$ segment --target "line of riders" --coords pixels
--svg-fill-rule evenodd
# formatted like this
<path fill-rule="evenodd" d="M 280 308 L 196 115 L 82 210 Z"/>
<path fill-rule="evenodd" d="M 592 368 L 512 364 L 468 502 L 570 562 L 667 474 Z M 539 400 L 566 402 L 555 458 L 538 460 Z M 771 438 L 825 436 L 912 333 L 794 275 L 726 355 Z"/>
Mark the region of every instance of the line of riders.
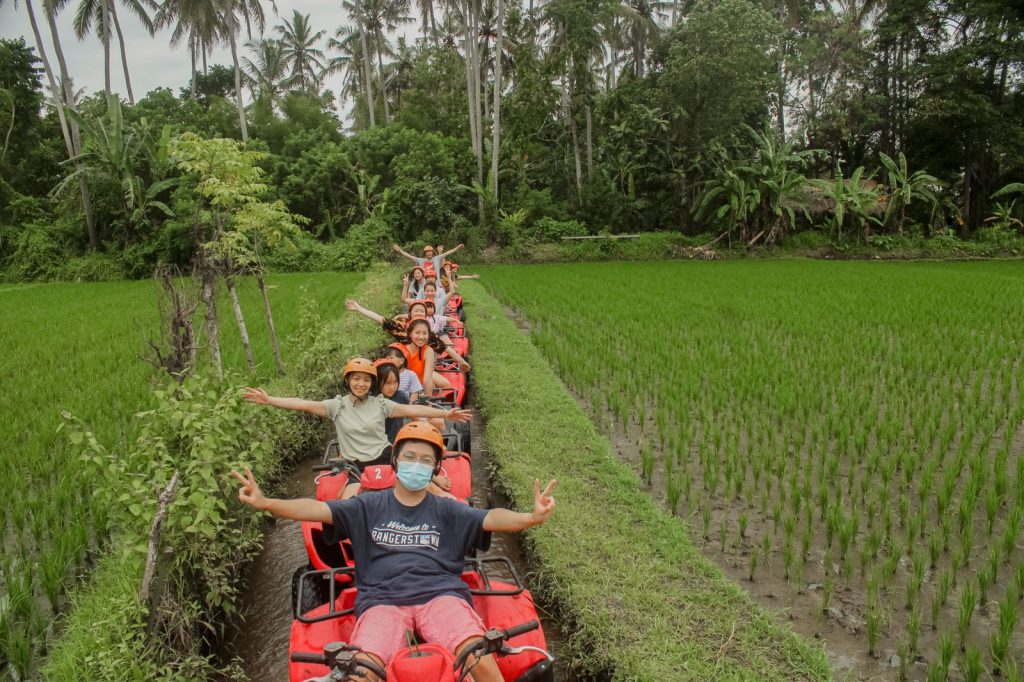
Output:
<path fill-rule="evenodd" d="M 535 479 L 533 511 L 522 513 L 501 508 L 481 509 L 468 504 L 468 466 L 456 477 L 444 465 L 456 457 L 468 462 L 468 424 L 473 414 L 462 406 L 470 366 L 457 264 L 447 260 L 462 244 L 446 252 L 426 245 L 422 257 L 413 256 L 396 245 L 392 248 L 415 263 L 404 277 L 399 313 L 387 318 L 348 299 L 347 308 L 381 325 L 396 340 L 380 352 L 380 359 L 352 358 L 342 369 L 343 394 L 326 400 L 270 396 L 261 388 L 246 388 L 242 397 L 250 403 L 306 412 L 334 422 L 338 459 L 325 457 L 316 498 L 276 499 L 264 496 L 250 469 L 231 472 L 240 484 L 239 501 L 278 517 L 303 522 L 305 536 L 315 533 L 328 545 L 342 546 L 325 570 L 312 570 L 314 546 L 307 541 L 312 566 L 298 580 L 317 582 L 322 598 L 305 604 L 301 587 L 294 608 L 290 675 L 292 680 L 379 680 L 427 682 L 472 679 L 478 682 L 552 680 L 551 661 L 530 595 L 506 559 L 513 584 L 489 577 L 484 567 L 493 557 L 477 559 L 477 552 L 488 549 L 491 532 L 518 532 L 546 522 L 555 508 L 554 479 L 544 486 Z"/>

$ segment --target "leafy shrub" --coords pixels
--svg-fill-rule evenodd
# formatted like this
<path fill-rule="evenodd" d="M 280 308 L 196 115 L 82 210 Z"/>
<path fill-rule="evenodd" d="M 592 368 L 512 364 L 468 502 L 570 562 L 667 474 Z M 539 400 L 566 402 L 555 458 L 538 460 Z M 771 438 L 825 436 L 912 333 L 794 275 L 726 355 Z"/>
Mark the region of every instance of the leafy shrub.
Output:
<path fill-rule="evenodd" d="M 514 196 L 511 200 L 511 210 L 526 210 L 526 223 L 534 223 L 543 218 L 550 218 L 560 221 L 569 219 L 565 202 L 554 199 L 550 188 L 534 189 L 525 184 L 521 184 L 516 188 Z"/>
<path fill-rule="evenodd" d="M 528 232 L 531 237 L 542 242 L 556 242 L 567 236 L 579 236 L 589 234 L 586 226 L 575 220 L 558 220 L 548 217 L 544 217 L 533 223 Z"/>
<path fill-rule="evenodd" d="M 830 237 L 822 232 L 811 230 L 807 230 L 784 235 L 782 242 L 782 246 L 789 249 L 800 250 L 819 250 L 830 246 L 832 241 Z"/>
<path fill-rule="evenodd" d="M 124 279 L 126 275 L 122 260 L 118 257 L 110 254 L 92 252 L 79 256 L 75 256 L 68 258 L 62 262 L 51 272 L 50 279 L 65 281 L 87 282 L 111 281 Z"/>
<path fill-rule="evenodd" d="M 14 281 L 31 281 L 57 279 L 61 266 L 68 254 L 78 250 L 76 235 L 79 229 L 70 219 L 54 221 L 45 219 L 26 224 L 13 236 L 12 248 L 5 265 L 5 278 Z"/>
<path fill-rule="evenodd" d="M 389 192 L 385 216 L 395 228 L 395 237 L 402 243 L 422 238 L 422 233 L 428 230 L 440 235 L 446 233 L 464 215 L 472 210 L 466 195 L 453 180 L 436 176 L 428 176 L 420 178 L 400 178 Z"/>
<path fill-rule="evenodd" d="M 1019 254 L 1024 253 L 1024 237 L 1011 226 L 1005 226 L 998 223 L 979 229 L 975 236 L 979 243 L 993 246 L 997 251 L 1012 254 Z"/>

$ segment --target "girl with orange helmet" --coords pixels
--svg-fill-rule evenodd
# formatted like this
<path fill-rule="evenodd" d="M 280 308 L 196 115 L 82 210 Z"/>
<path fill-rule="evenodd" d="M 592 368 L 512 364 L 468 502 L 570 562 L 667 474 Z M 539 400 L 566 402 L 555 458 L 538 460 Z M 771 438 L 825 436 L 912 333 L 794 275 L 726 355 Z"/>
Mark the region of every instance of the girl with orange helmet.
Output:
<path fill-rule="evenodd" d="M 306 412 L 322 418 L 329 418 L 334 422 L 340 452 L 343 458 L 355 465 L 358 472 L 371 464 L 389 464 L 391 448 L 384 429 L 388 417 L 439 417 L 456 421 L 467 421 L 471 419 L 471 411 L 459 409 L 446 410 L 418 405 L 400 405 L 381 396 L 377 388 L 378 370 L 369 359 L 355 357 L 345 365 L 343 372 L 344 393 L 325 401 L 312 401 L 298 398 L 269 396 L 262 388 L 245 387 L 242 398 L 250 403 Z M 354 496 L 359 490 L 359 474 L 353 470 L 340 498 Z"/>
<path fill-rule="evenodd" d="M 411 320 L 419 318 L 426 319 L 429 326 L 430 335 L 427 340 L 427 344 L 437 356 L 447 351 L 450 356 L 458 362 L 461 368 L 468 372 L 472 369 L 469 363 L 454 349 L 454 345 L 450 337 L 443 331 L 447 320 L 442 316 L 428 316 L 427 304 L 434 305 L 429 301 L 418 301 L 410 299 L 410 319 L 399 327 L 395 322 L 371 310 L 365 308 L 352 299 L 348 299 L 345 306 L 351 311 L 356 312 L 382 325 L 385 331 L 401 342 L 408 343 Z M 447 381 L 440 377 L 435 377 L 435 383 L 442 388 L 450 388 L 450 384 L 444 385 Z M 416 371 L 421 378 L 422 383 L 422 372 Z"/>

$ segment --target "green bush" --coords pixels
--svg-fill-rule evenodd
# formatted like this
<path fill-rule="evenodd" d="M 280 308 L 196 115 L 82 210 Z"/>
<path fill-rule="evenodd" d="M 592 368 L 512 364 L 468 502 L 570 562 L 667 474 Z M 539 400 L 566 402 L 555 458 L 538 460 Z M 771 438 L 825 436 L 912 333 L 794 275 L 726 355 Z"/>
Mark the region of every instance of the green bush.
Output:
<path fill-rule="evenodd" d="M 826 248 L 830 246 L 832 241 L 830 237 L 822 232 L 811 230 L 793 232 L 785 235 L 781 241 L 780 246 L 785 249 L 814 251 Z"/>
<path fill-rule="evenodd" d="M 126 278 L 126 272 L 122 259 L 114 255 L 102 253 L 91 252 L 83 255 L 70 257 L 60 263 L 58 267 L 53 270 L 49 279 L 64 281 L 85 282 L 116 281 Z"/>
<path fill-rule="evenodd" d="M 45 219 L 39 221 L 27 223 L 11 237 L 11 250 L 5 261 L 4 279 L 11 281 L 41 281 L 59 278 L 61 266 L 69 253 L 75 253 L 78 249 L 78 242 L 79 227 L 69 219 L 53 221 Z"/>
<path fill-rule="evenodd" d="M 527 232 L 529 236 L 541 242 L 559 242 L 563 237 L 588 235 L 588 231 L 585 225 L 575 220 L 557 220 L 553 218 L 543 217 L 533 223 Z"/>

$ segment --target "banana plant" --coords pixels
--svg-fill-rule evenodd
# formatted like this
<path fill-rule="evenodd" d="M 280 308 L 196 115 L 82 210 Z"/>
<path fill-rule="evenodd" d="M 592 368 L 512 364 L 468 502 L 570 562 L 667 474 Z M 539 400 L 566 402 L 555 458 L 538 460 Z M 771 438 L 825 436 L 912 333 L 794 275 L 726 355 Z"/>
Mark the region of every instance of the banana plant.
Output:
<path fill-rule="evenodd" d="M 883 221 L 883 225 L 891 225 L 895 219 L 896 232 L 902 235 L 906 218 L 906 209 L 914 199 L 919 199 L 931 205 L 931 214 L 930 223 L 939 204 L 937 188 L 941 187 L 941 181 L 921 170 L 910 173 L 905 155 L 901 150 L 896 161 L 884 153 L 880 153 L 880 158 L 886 171 L 889 190 L 888 203 Z"/>
<path fill-rule="evenodd" d="M 881 222 L 874 214 L 878 206 L 881 192 L 878 186 L 869 182 L 870 176 L 864 178 L 865 170 L 861 165 L 851 175 L 848 179 L 844 178 L 837 166 L 835 178 L 829 179 L 815 179 L 810 181 L 811 186 L 819 190 L 825 198 L 834 202 L 834 212 L 829 222 L 838 240 L 842 239 L 844 225 L 849 222 L 856 228 L 862 228 L 867 232 L 870 223 L 881 224 Z"/>

